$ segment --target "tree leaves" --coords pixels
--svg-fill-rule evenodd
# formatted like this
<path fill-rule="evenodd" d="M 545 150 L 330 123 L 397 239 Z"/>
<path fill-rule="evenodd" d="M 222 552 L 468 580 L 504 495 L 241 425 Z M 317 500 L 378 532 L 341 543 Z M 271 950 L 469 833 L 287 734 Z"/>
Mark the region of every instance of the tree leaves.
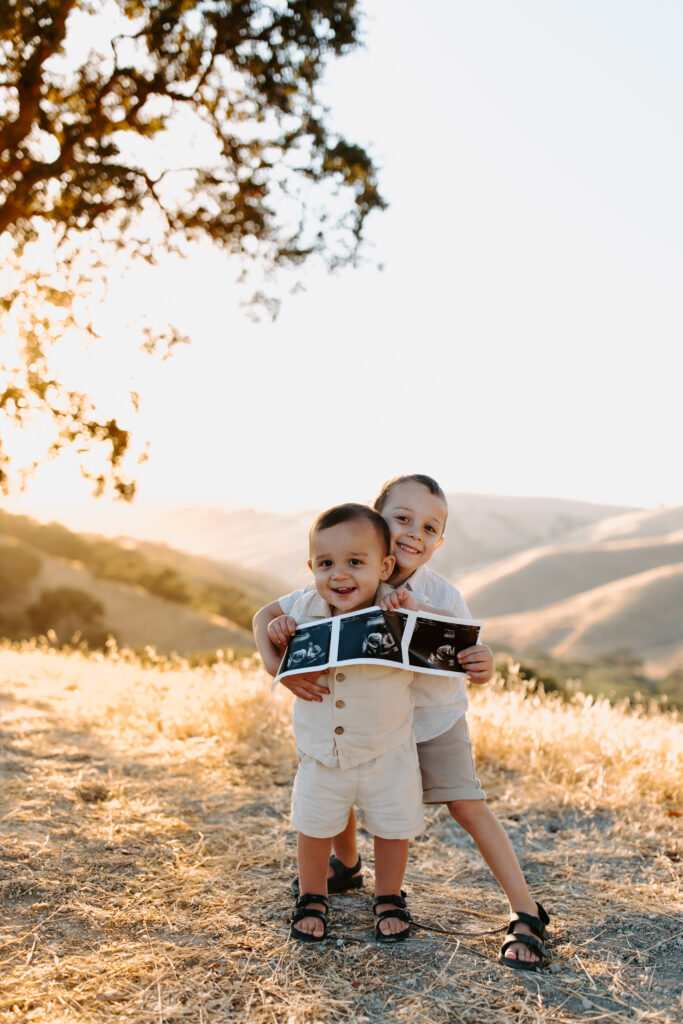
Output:
<path fill-rule="evenodd" d="M 326 61 L 358 46 L 358 16 L 356 0 L 36 0 L 6 0 L 0 11 L 0 237 L 8 241 L 16 270 L 28 245 L 48 229 L 57 262 L 71 268 L 70 299 L 90 293 L 91 277 L 74 271 L 83 252 L 100 244 L 120 250 L 128 259 L 153 261 L 161 249 L 184 252 L 192 242 L 206 239 L 267 271 L 298 267 L 315 254 L 333 268 L 355 260 L 368 214 L 384 208 L 372 160 L 363 148 L 330 131 L 318 91 Z M 112 418 L 97 418 L 84 395 L 76 396 L 46 371 L 45 346 L 50 344 L 49 332 L 35 332 L 36 323 L 63 301 L 49 283 L 50 273 L 41 268 L 23 276 L 35 293 L 29 310 L 24 289 L 0 287 L 0 328 L 10 322 L 25 338 L 21 367 L 0 366 L 11 379 L 1 394 L 0 416 L 26 416 L 11 390 L 20 389 L 34 412 L 39 408 L 58 423 L 57 447 L 104 444 L 110 468 L 96 478 L 101 491 L 111 477 L 116 493 L 130 498 L 135 486 L 120 473 L 129 441 L 127 431 Z M 8 462 L 0 441 L 0 486 L 8 486 Z M 177 144 L 191 131 L 195 144 Z M 85 324 L 84 339 L 95 331 Z"/>

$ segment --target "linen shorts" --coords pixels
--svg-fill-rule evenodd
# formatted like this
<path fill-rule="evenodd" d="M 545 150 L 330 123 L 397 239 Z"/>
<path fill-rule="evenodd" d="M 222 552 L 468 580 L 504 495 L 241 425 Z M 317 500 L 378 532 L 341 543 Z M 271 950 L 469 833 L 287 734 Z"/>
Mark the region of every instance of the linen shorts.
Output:
<path fill-rule="evenodd" d="M 466 718 L 463 714 L 449 730 L 429 740 L 417 744 L 423 791 L 423 802 L 427 804 L 445 803 L 455 800 L 468 800 L 485 799 L 486 795 L 476 775 L 472 749 Z"/>
<path fill-rule="evenodd" d="M 374 759 L 352 768 L 328 767 L 299 750 L 299 766 L 295 780 L 292 797 L 291 824 L 297 831 L 314 838 L 330 838 L 342 832 L 346 826 L 351 808 L 355 805 L 362 811 L 364 827 L 373 835 L 386 839 L 410 839 L 420 833 L 424 826 L 421 778 L 414 741 L 412 739 Z"/>

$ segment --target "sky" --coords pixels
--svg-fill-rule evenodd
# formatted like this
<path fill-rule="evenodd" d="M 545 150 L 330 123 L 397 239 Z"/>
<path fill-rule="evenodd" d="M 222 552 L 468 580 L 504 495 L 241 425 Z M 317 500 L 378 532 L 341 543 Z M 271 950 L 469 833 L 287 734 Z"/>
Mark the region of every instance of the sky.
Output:
<path fill-rule="evenodd" d="M 330 67 L 325 87 L 334 125 L 373 153 L 389 210 L 370 219 L 365 265 L 330 276 L 311 266 L 303 292 L 287 297 L 276 321 L 252 322 L 242 309 L 235 262 L 205 246 L 184 264 L 162 259 L 158 270 L 132 275 L 110 289 L 106 317 L 111 359 L 95 351 L 82 364 L 103 394 L 131 386 L 142 394 L 141 435 L 150 442 L 149 461 L 140 467 L 138 498 L 132 508 L 94 499 L 67 462 L 44 467 L 24 492 L 4 503 L 7 508 L 81 528 L 124 531 L 150 511 L 191 506 L 292 510 L 372 498 L 383 480 L 398 473 L 423 472 L 435 476 L 447 491 L 559 496 L 609 504 L 644 507 L 683 504 L 682 328 L 683 138 L 681 131 L 683 8 L 676 0 L 516 0 L 363 0 L 365 46 Z M 139 314 L 172 318 L 193 340 L 164 362 L 132 352 L 127 324 Z"/>

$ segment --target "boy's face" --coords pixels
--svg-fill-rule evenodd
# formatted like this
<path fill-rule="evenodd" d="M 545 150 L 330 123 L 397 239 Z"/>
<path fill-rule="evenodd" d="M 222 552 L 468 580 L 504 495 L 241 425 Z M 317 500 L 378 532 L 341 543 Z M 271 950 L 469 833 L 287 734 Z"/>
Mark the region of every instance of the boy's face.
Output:
<path fill-rule="evenodd" d="M 380 582 L 388 579 L 394 569 L 395 559 L 390 555 L 385 555 L 384 549 L 376 530 L 369 522 L 362 520 L 352 520 L 316 532 L 311 539 L 311 557 L 308 563 L 314 575 L 317 593 L 331 606 L 333 613 L 343 613 L 371 606 L 375 603 L 375 595 Z"/>
<path fill-rule="evenodd" d="M 442 542 L 447 516 L 447 506 L 438 496 L 433 494 L 422 484 L 410 480 L 393 486 L 381 514 L 388 524 L 392 539 L 392 553 L 396 559 L 395 577 L 399 576 L 401 582 L 408 578 L 418 567 L 428 561 Z"/>

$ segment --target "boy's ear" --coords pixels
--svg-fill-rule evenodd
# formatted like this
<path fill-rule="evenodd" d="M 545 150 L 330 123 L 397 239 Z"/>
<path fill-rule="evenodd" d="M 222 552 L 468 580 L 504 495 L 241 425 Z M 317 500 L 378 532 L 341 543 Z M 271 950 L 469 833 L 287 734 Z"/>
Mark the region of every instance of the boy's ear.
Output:
<path fill-rule="evenodd" d="M 438 541 L 434 549 L 435 550 L 439 548 L 443 542 L 445 538 L 445 537 L 442 533 L 442 535 Z"/>
<path fill-rule="evenodd" d="M 383 559 L 380 577 L 380 581 L 385 581 L 389 579 L 394 569 L 396 562 L 395 556 L 388 555 Z"/>
<path fill-rule="evenodd" d="M 308 567 L 310 571 L 313 571 L 312 561 L 310 558 L 307 562 Z"/>

